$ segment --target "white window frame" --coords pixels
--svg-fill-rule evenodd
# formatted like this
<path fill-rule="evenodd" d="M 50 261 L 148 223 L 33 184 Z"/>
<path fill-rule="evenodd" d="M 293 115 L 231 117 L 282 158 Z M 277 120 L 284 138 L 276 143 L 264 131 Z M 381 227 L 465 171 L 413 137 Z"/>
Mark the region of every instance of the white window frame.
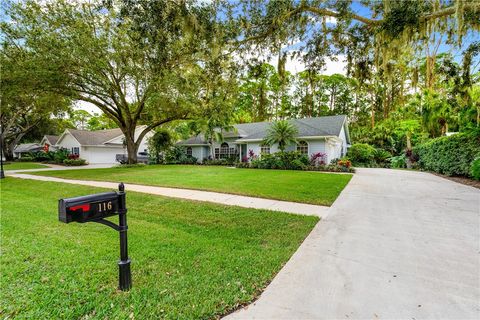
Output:
<path fill-rule="evenodd" d="M 296 147 L 296 151 L 301 152 L 299 153 L 303 154 L 309 155 L 309 145 L 307 141 L 303 140 L 299 141 L 298 140 Z M 306 144 L 306 153 L 303 152 L 298 149 L 300 148 L 304 148 L 305 146 Z M 305 145 L 302 144 L 305 143 Z"/>
<path fill-rule="evenodd" d="M 187 156 L 192 156 L 193 154 L 193 148 L 190 146 L 189 145 L 186 149 L 186 152 Z"/>
<path fill-rule="evenodd" d="M 271 152 L 271 146 L 266 144 L 261 144 L 260 147 L 260 154 L 270 154 Z"/>

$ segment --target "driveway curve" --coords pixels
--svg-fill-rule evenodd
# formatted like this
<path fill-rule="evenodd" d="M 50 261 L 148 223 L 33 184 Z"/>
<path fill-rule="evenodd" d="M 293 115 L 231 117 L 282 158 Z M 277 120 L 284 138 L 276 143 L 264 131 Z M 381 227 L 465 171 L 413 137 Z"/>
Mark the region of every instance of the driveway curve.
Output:
<path fill-rule="evenodd" d="M 255 303 L 226 317 L 228 319 L 480 319 L 480 190 L 453 182 L 427 173 L 399 170 L 377 169 L 360 169 L 328 212 L 328 216 L 317 225 L 298 250 Z"/>

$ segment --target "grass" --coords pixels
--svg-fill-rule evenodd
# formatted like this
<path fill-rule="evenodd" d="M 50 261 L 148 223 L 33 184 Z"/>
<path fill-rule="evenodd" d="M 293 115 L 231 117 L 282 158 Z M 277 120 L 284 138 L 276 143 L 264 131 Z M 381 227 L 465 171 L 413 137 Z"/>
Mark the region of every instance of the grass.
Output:
<path fill-rule="evenodd" d="M 36 163 L 30 162 L 9 162 L 5 163 L 4 164 L 4 171 L 11 170 L 31 169 L 48 168 L 48 166 Z"/>
<path fill-rule="evenodd" d="M 202 319 L 218 317 L 255 298 L 287 261 L 317 222 L 318 218 L 181 200 L 127 192 L 129 252 L 132 263 L 133 289 L 127 293 L 117 290 L 117 262 L 119 255 L 119 241 L 117 232 L 97 223 L 77 224 L 62 224 L 57 217 L 57 199 L 105 191 L 99 188 L 8 178 L 1 180 L 1 240 L 2 254 L 0 258 L 0 318 L 47 319 L 128 319 L 132 317 L 139 319 L 165 318 L 170 319 Z"/>
<path fill-rule="evenodd" d="M 63 178 L 108 181 L 120 181 L 138 184 L 196 189 L 236 194 L 329 206 L 333 203 L 351 178 L 351 174 L 337 174 L 301 171 L 276 170 L 244 169 L 215 166 L 153 165 L 140 167 L 58 171 L 45 171 L 37 174 Z"/>

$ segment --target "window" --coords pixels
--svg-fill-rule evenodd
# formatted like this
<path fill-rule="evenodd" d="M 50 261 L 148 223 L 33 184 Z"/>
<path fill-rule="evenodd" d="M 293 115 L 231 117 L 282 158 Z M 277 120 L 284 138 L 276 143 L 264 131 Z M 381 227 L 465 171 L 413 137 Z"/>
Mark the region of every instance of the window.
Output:
<path fill-rule="evenodd" d="M 270 154 L 270 146 L 266 144 L 262 144 L 261 147 L 260 153 L 263 154 Z"/>
<path fill-rule="evenodd" d="M 216 148 L 214 149 L 215 159 L 226 159 L 234 157 L 238 157 L 238 147 L 231 147 L 225 142 L 220 145 L 220 148 Z"/>
<path fill-rule="evenodd" d="M 79 147 L 72 147 L 71 150 L 71 154 L 79 155 Z"/>
<path fill-rule="evenodd" d="M 220 158 L 223 159 L 228 157 L 229 153 L 229 147 L 228 143 L 225 142 L 221 144 L 220 149 Z"/>
<path fill-rule="evenodd" d="M 308 156 L 308 143 L 305 141 L 299 141 L 297 144 L 297 151 L 301 153 L 302 154 L 307 154 Z"/>
<path fill-rule="evenodd" d="M 187 156 L 192 156 L 192 147 L 188 147 L 187 146 L 186 151 Z"/>

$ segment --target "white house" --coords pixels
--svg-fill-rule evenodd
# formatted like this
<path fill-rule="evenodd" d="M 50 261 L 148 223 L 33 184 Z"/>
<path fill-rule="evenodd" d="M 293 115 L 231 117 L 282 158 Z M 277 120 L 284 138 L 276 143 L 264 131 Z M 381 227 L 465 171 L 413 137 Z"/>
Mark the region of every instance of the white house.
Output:
<path fill-rule="evenodd" d="M 315 153 L 321 152 L 325 154 L 327 163 L 329 163 L 332 159 L 339 158 L 345 155 L 350 144 L 350 138 L 348 129 L 347 118 L 344 114 L 343 115 L 330 116 L 288 120 L 288 121 L 298 129 L 296 145 L 291 145 L 287 146 L 286 151 L 292 151 L 296 150 L 309 156 Z M 240 161 L 248 156 L 250 150 L 256 155 L 268 153 L 273 153 L 278 151 L 278 145 L 264 145 L 263 141 L 272 122 L 258 122 L 233 125 L 236 130 L 223 133 L 224 141 L 221 143 L 214 143 L 214 158 L 218 159 L 220 158 L 237 157 Z M 178 143 L 177 145 L 185 146 L 187 154 L 197 158 L 200 163 L 211 155 L 209 144 L 201 134 Z"/>
<path fill-rule="evenodd" d="M 51 135 L 45 135 L 42 139 L 40 143 L 40 144 L 45 151 L 55 151 L 57 150 L 56 145 L 59 138 L 59 136 Z"/>
<path fill-rule="evenodd" d="M 120 129 L 115 129 L 93 131 L 70 129 L 66 129 L 64 133 L 59 137 L 54 147 L 57 148 L 64 148 L 68 150 L 73 154 L 77 154 L 91 164 L 106 164 L 115 163 L 117 155 L 128 155 L 123 143 L 124 136 Z M 141 143 L 138 150 L 139 153 L 148 153 L 147 140 L 153 135 L 152 131 L 146 134 Z M 135 140 L 140 134 L 147 126 L 137 126 L 135 133 Z M 45 143 L 47 139 L 44 137 L 41 142 Z"/>

